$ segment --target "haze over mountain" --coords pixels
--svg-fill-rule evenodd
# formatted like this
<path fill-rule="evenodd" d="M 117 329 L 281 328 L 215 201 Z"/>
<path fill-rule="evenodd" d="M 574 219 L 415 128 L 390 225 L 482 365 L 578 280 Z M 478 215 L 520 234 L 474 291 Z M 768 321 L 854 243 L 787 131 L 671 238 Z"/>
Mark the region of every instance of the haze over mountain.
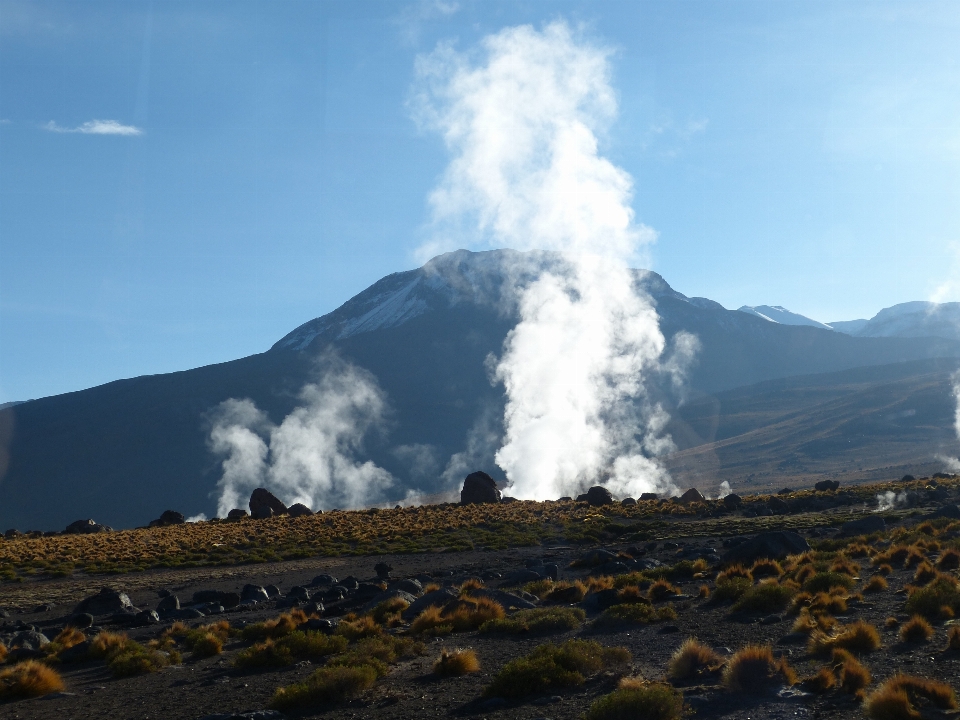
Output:
<path fill-rule="evenodd" d="M 390 406 L 385 423 L 362 440 L 359 450 L 396 479 L 380 500 L 395 503 L 412 490 L 427 494 L 449 491 L 463 477 L 443 473 L 456 453 L 469 467 L 498 473 L 492 459 L 503 413 L 503 391 L 489 382 L 487 357 L 501 353 L 504 339 L 516 322 L 515 298 L 504 290 L 561 260 L 555 255 L 501 250 L 479 253 L 459 251 L 440 256 L 418 269 L 389 275 L 327 315 L 302 324 L 262 354 L 182 372 L 123 380 L 78 392 L 34 400 L 0 411 L 0 434 L 7 442 L 6 472 L 0 484 L 0 527 L 58 529 L 83 516 L 117 527 L 141 526 L 167 509 L 214 515 L 221 465 L 208 446 L 212 410 L 225 400 L 249 398 L 276 424 L 297 407 L 300 388 L 318 377 L 318 359 L 331 352 L 374 375 Z M 743 490 L 777 481 L 777 476 L 808 479 L 819 473 L 855 480 L 935 461 L 936 454 L 950 451 L 953 416 L 946 384 L 960 357 L 960 341 L 954 337 L 853 336 L 820 327 L 779 323 L 676 292 L 656 273 L 635 272 L 636 282 L 654 298 L 668 342 L 681 330 L 695 334 L 701 346 L 680 390 L 665 379 L 652 390 L 673 416 L 670 429 L 680 451 L 666 461 L 681 483 L 711 488 L 724 478 Z M 890 442 L 909 430 L 903 443 Z"/>

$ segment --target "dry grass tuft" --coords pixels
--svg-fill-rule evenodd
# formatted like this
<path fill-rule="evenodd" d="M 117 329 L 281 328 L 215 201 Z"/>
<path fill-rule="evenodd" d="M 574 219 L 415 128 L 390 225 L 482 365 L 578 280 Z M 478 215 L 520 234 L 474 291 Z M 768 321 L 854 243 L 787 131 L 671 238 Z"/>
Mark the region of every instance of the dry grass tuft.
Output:
<path fill-rule="evenodd" d="M 873 720 L 920 720 L 922 716 L 918 708 L 931 704 L 940 710 L 954 710 L 958 707 L 954 691 L 949 685 L 924 678 L 901 674 L 897 674 L 883 683 L 877 690 L 866 698 L 864 709 L 867 716 Z"/>
<path fill-rule="evenodd" d="M 470 649 L 459 649 L 451 650 L 443 649 L 439 657 L 433 665 L 433 672 L 441 677 L 458 676 L 479 671 L 480 664 L 475 652 Z"/>
<path fill-rule="evenodd" d="M 786 608 L 796 593 L 792 587 L 781 584 L 775 580 L 767 580 L 747 589 L 733 605 L 733 610 L 742 612 L 767 614 L 780 611 Z"/>
<path fill-rule="evenodd" d="M 939 558 L 937 562 L 937 567 L 943 571 L 960 569 L 960 551 L 951 548 L 944 551 Z"/>
<path fill-rule="evenodd" d="M 884 625 L 886 629 L 891 630 L 896 628 L 900 626 L 900 621 L 896 617 L 890 616 L 885 620 Z"/>
<path fill-rule="evenodd" d="M 4 663 L 9 652 L 6 646 L 2 643 L 0 643 L 0 664 Z"/>
<path fill-rule="evenodd" d="M 930 640 L 934 632 L 933 628 L 927 620 L 920 615 L 915 615 L 900 628 L 900 640 L 906 643 L 924 643 Z"/>
<path fill-rule="evenodd" d="M 242 630 L 243 639 L 249 641 L 262 641 L 269 638 L 276 639 L 296 630 L 299 625 L 307 621 L 308 617 L 300 608 L 295 608 L 289 612 L 281 614 L 279 617 L 262 622 L 249 625 Z"/>
<path fill-rule="evenodd" d="M 953 626 L 948 630 L 947 637 L 947 650 L 954 651 L 960 651 L 960 626 Z"/>
<path fill-rule="evenodd" d="M 372 666 L 363 665 L 355 667 L 344 666 L 324 667 L 316 670 L 306 681 L 277 689 L 270 703 L 270 707 L 282 710 L 296 710 L 339 703 L 358 696 L 373 686 L 377 678 L 377 672 Z"/>
<path fill-rule="evenodd" d="M 660 602 L 680 594 L 680 589 L 665 579 L 661 578 L 654 582 L 650 587 L 648 591 L 648 598 L 654 602 Z"/>
<path fill-rule="evenodd" d="M 410 604 L 400 597 L 394 597 L 381 602 L 371 611 L 370 615 L 373 619 L 375 623 L 389 627 L 395 627 L 402 624 L 402 613 Z M 464 592 L 462 588 L 460 592 Z"/>
<path fill-rule="evenodd" d="M 878 574 L 872 576 L 865 586 L 863 588 L 863 593 L 878 593 L 888 589 L 888 582 L 882 575 Z"/>
<path fill-rule="evenodd" d="M 939 573 L 928 561 L 924 560 L 917 568 L 913 580 L 917 585 L 922 586 L 926 585 L 936 578 Z"/>
<path fill-rule="evenodd" d="M 442 608 L 434 607 L 428 608 L 413 621 L 411 628 L 412 634 L 424 634 L 443 635 L 452 632 L 463 632 L 475 630 L 487 622 L 504 618 L 506 614 L 503 606 L 490 598 L 482 597 L 477 598 L 461 597 Z"/>
<path fill-rule="evenodd" d="M 879 633 L 875 626 L 863 621 L 857 621 L 849 625 L 843 626 L 830 635 L 818 630 L 813 631 L 808 646 L 808 651 L 814 655 L 823 655 L 838 649 L 844 650 L 855 653 L 865 653 L 874 651 L 880 648 L 882 644 Z"/>
<path fill-rule="evenodd" d="M 336 634 L 345 638 L 351 642 L 365 638 L 372 637 L 377 637 L 383 634 L 384 630 L 370 615 L 347 620 L 343 620 L 337 625 Z"/>
<path fill-rule="evenodd" d="M 820 694 L 828 691 L 832 689 L 836 686 L 836 678 L 834 673 L 831 669 L 825 668 L 821 668 L 816 674 L 810 677 L 803 679 L 800 684 L 803 690 L 813 693 Z"/>
<path fill-rule="evenodd" d="M 716 578 L 716 582 L 717 584 L 737 578 L 742 578 L 753 582 L 753 575 L 749 569 L 740 564 L 738 564 L 727 568 L 719 573 Z"/>
<path fill-rule="evenodd" d="M 594 701 L 584 716 L 584 720 L 676 720 L 681 717 L 683 710 L 683 698 L 681 693 L 665 683 L 649 683 L 637 678 L 626 678 L 621 681 L 617 690 Z"/>
<path fill-rule="evenodd" d="M 480 633 L 495 634 L 500 633 L 517 635 L 522 634 L 542 634 L 567 631 L 576 629 L 584 622 L 586 615 L 582 609 L 567 607 L 549 607 L 520 610 L 508 617 L 490 620 L 481 625 Z"/>
<path fill-rule="evenodd" d="M 64 685 L 62 679 L 58 673 L 43 663 L 31 660 L 27 660 L 0 671 L 0 701 L 37 697 L 64 690 Z"/>
<path fill-rule="evenodd" d="M 792 627 L 791 632 L 810 634 L 815 631 L 819 631 L 825 633 L 831 631 L 836 624 L 836 620 L 832 616 L 823 614 L 816 615 L 810 612 L 807 608 L 803 608 L 797 618 Z"/>
<path fill-rule="evenodd" d="M 750 569 L 750 573 L 754 579 L 766 577 L 780 577 L 784 572 L 782 566 L 776 560 L 768 559 L 758 559 Z"/>
<path fill-rule="evenodd" d="M 724 664 L 724 660 L 711 648 L 704 645 L 694 638 L 688 638 L 677 650 L 670 659 L 667 674 L 668 678 L 675 681 L 684 681 L 704 673 L 711 673 L 716 671 Z"/>
<path fill-rule="evenodd" d="M 705 585 L 701 585 L 698 591 L 698 599 L 709 599 L 710 595 L 710 586 L 703 584 Z"/>
<path fill-rule="evenodd" d="M 839 674 L 840 681 L 839 686 L 842 691 L 862 699 L 864 689 L 872 682 L 872 677 L 868 669 L 864 666 L 848 651 L 841 649 L 834 649 L 832 655 L 832 661 Z"/>
<path fill-rule="evenodd" d="M 747 646 L 736 653 L 727 664 L 723 674 L 723 685 L 731 691 L 755 694 L 764 692 L 773 685 L 781 684 L 792 685 L 796 683 L 796 676 L 793 670 L 784 659 L 775 659 L 770 646 Z"/>

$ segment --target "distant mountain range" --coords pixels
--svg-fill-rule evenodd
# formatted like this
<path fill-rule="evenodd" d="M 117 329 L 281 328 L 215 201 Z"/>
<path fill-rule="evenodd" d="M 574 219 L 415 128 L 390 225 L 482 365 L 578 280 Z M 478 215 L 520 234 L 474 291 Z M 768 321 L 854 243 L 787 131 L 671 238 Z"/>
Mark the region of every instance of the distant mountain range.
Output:
<path fill-rule="evenodd" d="M 742 306 L 739 311 L 779 324 L 818 327 L 824 329 L 830 329 L 857 337 L 903 337 L 907 338 L 936 337 L 960 341 L 960 303 L 937 303 L 921 301 L 914 301 L 899 304 L 883 309 L 870 319 L 861 319 L 823 323 L 790 311 L 780 306 Z"/>
<path fill-rule="evenodd" d="M 440 475 L 449 457 L 466 449 L 468 435 L 482 417 L 502 418 L 503 389 L 489 384 L 486 357 L 501 352 L 505 336 L 518 320 L 506 277 L 525 277 L 561 261 L 556 255 L 502 250 L 482 253 L 459 251 L 436 257 L 421 268 L 387 276 L 334 311 L 294 329 L 266 352 L 233 361 L 174 373 L 121 380 L 87 390 L 30 401 L 0 410 L 0 428 L 12 429 L 5 459 L 0 451 L 0 528 L 59 529 L 75 519 L 90 517 L 115 527 L 141 526 L 168 509 L 213 515 L 220 464 L 207 447 L 211 409 L 227 398 L 250 398 L 277 423 L 296 407 L 299 388 L 317 377 L 316 357 L 331 349 L 375 376 L 391 407 L 388 425 L 364 445 L 366 455 L 397 478 L 385 501 L 398 500 L 412 487 L 427 495 L 449 489 Z M 897 474 L 936 465 L 935 455 L 953 451 L 950 375 L 960 362 L 960 336 L 918 309 L 898 311 L 885 321 L 884 310 L 855 333 L 835 330 L 817 322 L 785 322 L 798 316 L 775 306 L 756 306 L 751 312 L 728 310 L 710 299 L 683 296 L 657 274 L 636 272 L 636 281 L 655 299 L 666 338 L 682 330 L 696 334 L 701 346 L 682 399 L 669 387 L 651 389 L 673 415 L 671 430 L 680 450 L 665 461 L 682 484 L 712 488 L 725 478 L 742 491 L 829 475 L 849 481 Z M 490 447 L 471 462 L 496 475 Z M 863 332 L 869 324 L 896 330 Z"/>

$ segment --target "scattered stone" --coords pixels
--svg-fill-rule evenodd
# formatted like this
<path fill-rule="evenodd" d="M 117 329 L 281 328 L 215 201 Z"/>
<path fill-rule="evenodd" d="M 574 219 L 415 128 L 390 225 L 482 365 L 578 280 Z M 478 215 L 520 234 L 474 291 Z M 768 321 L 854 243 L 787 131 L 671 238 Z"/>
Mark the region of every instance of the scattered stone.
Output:
<path fill-rule="evenodd" d="M 523 592 L 528 598 L 521 597 L 520 595 L 506 592 L 499 590 L 482 588 L 471 591 L 475 597 L 487 597 L 499 603 L 506 609 L 514 608 L 521 609 L 530 609 L 536 607 L 536 597 Z"/>
<path fill-rule="evenodd" d="M 793 493 L 794 491 L 793 489 L 788 487 L 784 487 L 779 490 L 777 494 L 780 495 L 785 495 Z"/>
<path fill-rule="evenodd" d="M 913 475 L 907 474 L 901 478 L 901 482 L 914 482 L 916 479 Z"/>
<path fill-rule="evenodd" d="M 85 629 L 91 627 L 93 624 L 94 619 L 92 615 L 88 613 L 78 613 L 71 615 L 67 620 L 65 625 L 79 629 Z"/>
<path fill-rule="evenodd" d="M 637 503 L 636 499 L 631 497 L 627 497 L 620 501 L 622 506 L 635 506 Z"/>
<path fill-rule="evenodd" d="M 533 570 L 525 569 L 518 569 L 506 575 L 503 581 L 499 583 L 499 587 L 504 587 L 517 586 L 543 579 L 543 575 Z"/>
<path fill-rule="evenodd" d="M 373 583 L 361 582 L 354 592 L 354 598 L 357 600 L 368 600 L 377 596 L 383 592 L 383 589 L 378 585 Z"/>
<path fill-rule="evenodd" d="M 779 560 L 793 554 L 799 554 L 811 549 L 806 540 L 796 533 L 789 531 L 773 531 L 760 534 L 751 539 L 745 541 L 727 551 L 721 560 L 726 564 L 734 564 L 738 563 L 751 564 L 760 558 L 775 559 Z"/>
<path fill-rule="evenodd" d="M 809 641 L 809 637 L 806 633 L 798 632 L 792 632 L 780 638 L 777 642 L 777 644 L 782 645 L 805 644 Z"/>
<path fill-rule="evenodd" d="M 833 480 L 824 480 L 816 483 L 814 487 L 818 491 L 836 491 L 840 485 L 839 481 Z"/>
<path fill-rule="evenodd" d="M 88 659 L 89 650 L 92 644 L 92 640 L 88 639 L 80 643 L 64 650 L 60 651 L 57 656 L 61 662 L 67 664 L 75 662 L 81 662 Z"/>
<path fill-rule="evenodd" d="M 457 593 L 446 589 L 441 589 L 427 593 L 419 598 L 406 609 L 402 614 L 403 618 L 408 620 L 414 618 L 429 607 L 441 607 L 458 597 Z"/>
<path fill-rule="evenodd" d="M 777 624 L 783 621 L 783 617 L 779 615 L 775 614 L 771 614 L 764 617 L 759 620 L 759 623 L 763 625 Z"/>
<path fill-rule="evenodd" d="M 273 516 L 286 514 L 288 510 L 285 504 L 264 488 L 257 488 L 252 493 L 249 501 L 249 505 L 251 516 L 255 519 L 265 519 Z"/>
<path fill-rule="evenodd" d="M 66 534 L 86 534 L 108 532 L 112 531 L 111 527 L 97 523 L 90 518 L 85 520 L 78 520 L 68 525 L 63 532 Z"/>
<path fill-rule="evenodd" d="M 466 476 L 461 492 L 460 505 L 497 503 L 502 500 L 502 494 L 493 478 L 482 471 L 476 471 Z"/>
<path fill-rule="evenodd" d="M 270 598 L 276 598 L 281 596 L 282 594 L 278 586 L 270 584 L 264 588 Z"/>
<path fill-rule="evenodd" d="M 687 504 L 695 502 L 704 502 L 705 498 L 696 487 L 687 490 L 682 495 L 674 500 L 682 504 Z"/>
<path fill-rule="evenodd" d="M 249 600 L 260 602 L 269 600 L 269 595 L 264 587 L 251 584 L 247 584 L 242 588 L 241 595 L 241 601 L 251 601 Z"/>
<path fill-rule="evenodd" d="M 649 500 L 657 500 L 659 497 L 657 493 L 651 492 L 645 492 L 641 494 L 639 499 L 644 501 Z"/>
<path fill-rule="evenodd" d="M 613 552 L 603 549 L 594 549 L 581 556 L 578 560 L 578 564 L 585 567 L 595 567 L 616 560 L 618 556 Z"/>
<path fill-rule="evenodd" d="M 882 517 L 876 515 L 872 515 L 861 519 L 848 521 L 841 526 L 840 531 L 841 535 L 852 535 L 869 534 L 875 532 L 883 532 L 886 528 L 886 523 Z"/>
<path fill-rule="evenodd" d="M 939 518 L 960 519 L 960 508 L 955 504 L 946 504 L 927 516 L 932 519 Z"/>
<path fill-rule="evenodd" d="M 423 587 L 420 582 L 414 579 L 402 579 L 391 584 L 393 588 L 407 593 L 416 597 L 422 593 Z"/>
<path fill-rule="evenodd" d="M 789 513 L 789 505 L 783 500 L 777 497 L 771 497 L 767 503 L 768 507 L 773 514 L 780 515 Z"/>
<path fill-rule="evenodd" d="M 300 626 L 302 629 L 322 632 L 326 634 L 333 634 L 337 627 L 339 620 L 333 619 L 322 619 L 314 618 L 308 620 Z"/>
<path fill-rule="evenodd" d="M 311 597 L 310 592 L 304 586 L 293 586 L 288 592 L 286 597 L 300 601 L 309 601 Z"/>
<path fill-rule="evenodd" d="M 392 590 L 382 591 L 370 599 L 367 603 L 364 609 L 367 611 L 374 609 L 378 604 L 394 598 L 398 598 L 407 602 L 410 606 L 418 599 L 412 595 L 401 590 L 391 589 Z"/>
<path fill-rule="evenodd" d="M 165 510 L 158 519 L 154 520 L 149 523 L 149 527 L 159 527 L 182 524 L 185 524 L 185 516 L 181 513 L 171 510 Z"/>
<path fill-rule="evenodd" d="M 378 578 L 388 580 L 393 569 L 390 565 L 384 562 L 380 562 L 375 565 L 374 569 Z"/>
<path fill-rule="evenodd" d="M 334 576 L 327 574 L 322 574 L 313 578 L 311 582 L 311 586 L 333 586 L 338 584 L 337 580 Z"/>
<path fill-rule="evenodd" d="M 169 595 L 166 597 L 162 598 L 158 604 L 156 609 L 158 613 L 180 610 L 180 605 L 179 598 L 175 595 Z"/>
<path fill-rule="evenodd" d="M 584 494 L 578 495 L 577 502 L 584 501 L 593 506 L 597 507 L 614 503 L 615 501 L 609 490 L 601 486 L 593 486 Z"/>
<path fill-rule="evenodd" d="M 160 623 L 160 618 L 156 610 L 143 610 L 135 615 L 134 621 L 136 625 L 144 626 Z"/>
<path fill-rule="evenodd" d="M 223 713 L 204 716 L 199 720 L 286 720 L 286 716 L 279 712 L 274 710 L 259 710 L 254 711 L 235 713 Z"/>
<path fill-rule="evenodd" d="M 94 616 L 110 614 L 132 608 L 132 603 L 126 594 L 105 586 L 98 593 L 83 600 L 76 607 L 73 613 L 88 613 Z"/>
<path fill-rule="evenodd" d="M 239 520 L 248 517 L 249 515 L 247 511 L 242 509 L 234 509 L 229 511 L 227 518 L 229 520 Z"/>
<path fill-rule="evenodd" d="M 310 516 L 314 514 L 313 511 L 302 503 L 296 503 L 287 509 L 288 516 L 295 518 L 295 517 Z"/>
<path fill-rule="evenodd" d="M 356 590 L 360 582 L 354 577 L 352 576 L 348 576 L 341 580 L 338 584 L 342 587 L 348 590 Z"/>
<path fill-rule="evenodd" d="M 743 502 L 742 497 L 734 493 L 730 493 L 723 498 L 723 502 L 726 507 L 731 508 L 737 508 L 741 506 Z"/>

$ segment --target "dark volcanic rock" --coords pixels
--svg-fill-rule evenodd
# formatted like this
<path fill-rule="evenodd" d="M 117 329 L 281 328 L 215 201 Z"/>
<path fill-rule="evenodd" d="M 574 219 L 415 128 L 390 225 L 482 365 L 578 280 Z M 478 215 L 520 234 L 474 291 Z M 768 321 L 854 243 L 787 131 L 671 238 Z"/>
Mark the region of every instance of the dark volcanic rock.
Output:
<path fill-rule="evenodd" d="M 773 531 L 760 534 L 739 544 L 726 552 L 721 560 L 726 564 L 732 564 L 739 563 L 750 564 L 761 558 L 782 559 L 789 555 L 803 553 L 811 548 L 806 540 L 796 533 L 789 531 Z"/>
<path fill-rule="evenodd" d="M 249 513 L 245 510 L 241 509 L 234 509 L 229 511 L 227 518 L 229 520 L 239 520 L 248 517 Z"/>
<path fill-rule="evenodd" d="M 731 508 L 736 508 L 742 505 L 743 501 L 739 495 L 732 493 L 730 493 L 723 498 L 723 502 L 726 507 Z"/>
<path fill-rule="evenodd" d="M 314 514 L 313 511 L 302 503 L 296 503 L 289 507 L 287 511 L 290 517 L 310 516 Z"/>
<path fill-rule="evenodd" d="M 256 601 L 260 602 L 268 600 L 269 596 L 266 590 L 261 586 L 246 584 L 241 591 L 241 601 Z"/>
<path fill-rule="evenodd" d="M 74 610 L 74 614 L 87 613 L 94 616 L 111 614 L 132 608 L 132 604 L 128 596 L 124 593 L 105 587 L 97 594 L 89 597 L 80 602 Z"/>
<path fill-rule="evenodd" d="M 584 494 L 577 497 L 577 501 L 585 501 L 593 506 L 601 506 L 615 503 L 615 501 L 611 493 L 605 488 L 601 486 L 593 486 Z"/>
<path fill-rule="evenodd" d="M 420 582 L 414 579 L 402 579 L 392 584 L 392 588 L 408 593 L 416 597 L 422 593 L 423 588 Z"/>
<path fill-rule="evenodd" d="M 85 534 L 107 532 L 113 530 L 108 526 L 97 523 L 90 518 L 85 520 L 78 520 L 65 527 L 64 534 Z"/>
<path fill-rule="evenodd" d="M 375 565 L 374 569 L 378 578 L 383 579 L 389 579 L 391 573 L 393 569 L 390 565 L 384 562 L 380 562 Z"/>
<path fill-rule="evenodd" d="M 88 613 L 78 613 L 71 616 L 66 622 L 66 626 L 82 629 L 92 627 L 94 619 L 92 615 Z"/>
<path fill-rule="evenodd" d="M 841 535 L 853 535 L 868 534 L 874 532 L 882 532 L 887 528 L 883 517 L 873 515 L 861 519 L 849 521 L 843 524 L 840 529 Z"/>
<path fill-rule="evenodd" d="M 627 497 L 621 500 L 621 505 L 626 506 L 633 506 L 637 504 L 637 500 L 631 497 Z"/>
<path fill-rule="evenodd" d="M 454 591 L 443 589 L 427 593 L 419 598 L 406 609 L 402 614 L 403 618 L 408 620 L 414 618 L 429 607 L 440 607 L 444 606 L 451 601 L 457 599 L 458 595 Z"/>
<path fill-rule="evenodd" d="M 815 486 L 815 490 L 820 491 L 834 491 L 838 489 L 840 484 L 839 481 L 833 480 L 824 480 L 816 483 Z"/>
<path fill-rule="evenodd" d="M 776 515 L 787 514 L 790 510 L 788 503 L 780 498 L 776 497 L 771 497 L 767 504 L 772 513 Z"/>
<path fill-rule="evenodd" d="M 156 608 L 159 613 L 177 610 L 181 609 L 179 599 L 176 595 L 171 595 L 161 599 Z"/>
<path fill-rule="evenodd" d="M 282 515 L 288 512 L 287 506 L 267 490 L 263 488 L 257 488 L 252 493 L 249 502 L 251 516 L 255 519 L 262 519 L 278 515 Z"/>
<path fill-rule="evenodd" d="M 240 594 L 231 591 L 211 590 L 201 590 L 194 593 L 192 601 L 193 605 L 210 604 L 217 604 L 221 605 L 225 608 L 233 608 L 240 604 L 242 599 Z"/>
<path fill-rule="evenodd" d="M 300 601 L 309 601 L 311 596 L 307 588 L 300 586 L 294 586 L 287 592 L 287 597 L 293 599 Z"/>
<path fill-rule="evenodd" d="M 657 493 L 649 492 L 645 492 L 640 494 L 640 500 L 657 500 L 659 496 Z"/>
<path fill-rule="evenodd" d="M 690 488 L 681 495 L 680 497 L 676 498 L 676 502 L 687 504 L 694 502 L 702 502 L 706 499 L 704 497 L 697 488 Z"/>
<path fill-rule="evenodd" d="M 335 586 L 338 582 L 337 578 L 328 574 L 322 574 L 313 578 L 311 585 L 314 586 Z"/>
<path fill-rule="evenodd" d="M 479 471 L 469 474 L 464 481 L 460 501 L 462 505 L 475 504 L 497 503 L 501 501 L 502 495 L 494 479 L 484 472 Z"/>
<path fill-rule="evenodd" d="M 154 520 L 149 523 L 149 527 L 158 527 L 181 524 L 185 523 L 185 518 L 183 514 L 172 510 L 165 510 L 158 519 Z"/>
<path fill-rule="evenodd" d="M 927 516 L 930 518 L 939 518 L 960 519 L 960 508 L 955 504 L 946 504 Z"/>

